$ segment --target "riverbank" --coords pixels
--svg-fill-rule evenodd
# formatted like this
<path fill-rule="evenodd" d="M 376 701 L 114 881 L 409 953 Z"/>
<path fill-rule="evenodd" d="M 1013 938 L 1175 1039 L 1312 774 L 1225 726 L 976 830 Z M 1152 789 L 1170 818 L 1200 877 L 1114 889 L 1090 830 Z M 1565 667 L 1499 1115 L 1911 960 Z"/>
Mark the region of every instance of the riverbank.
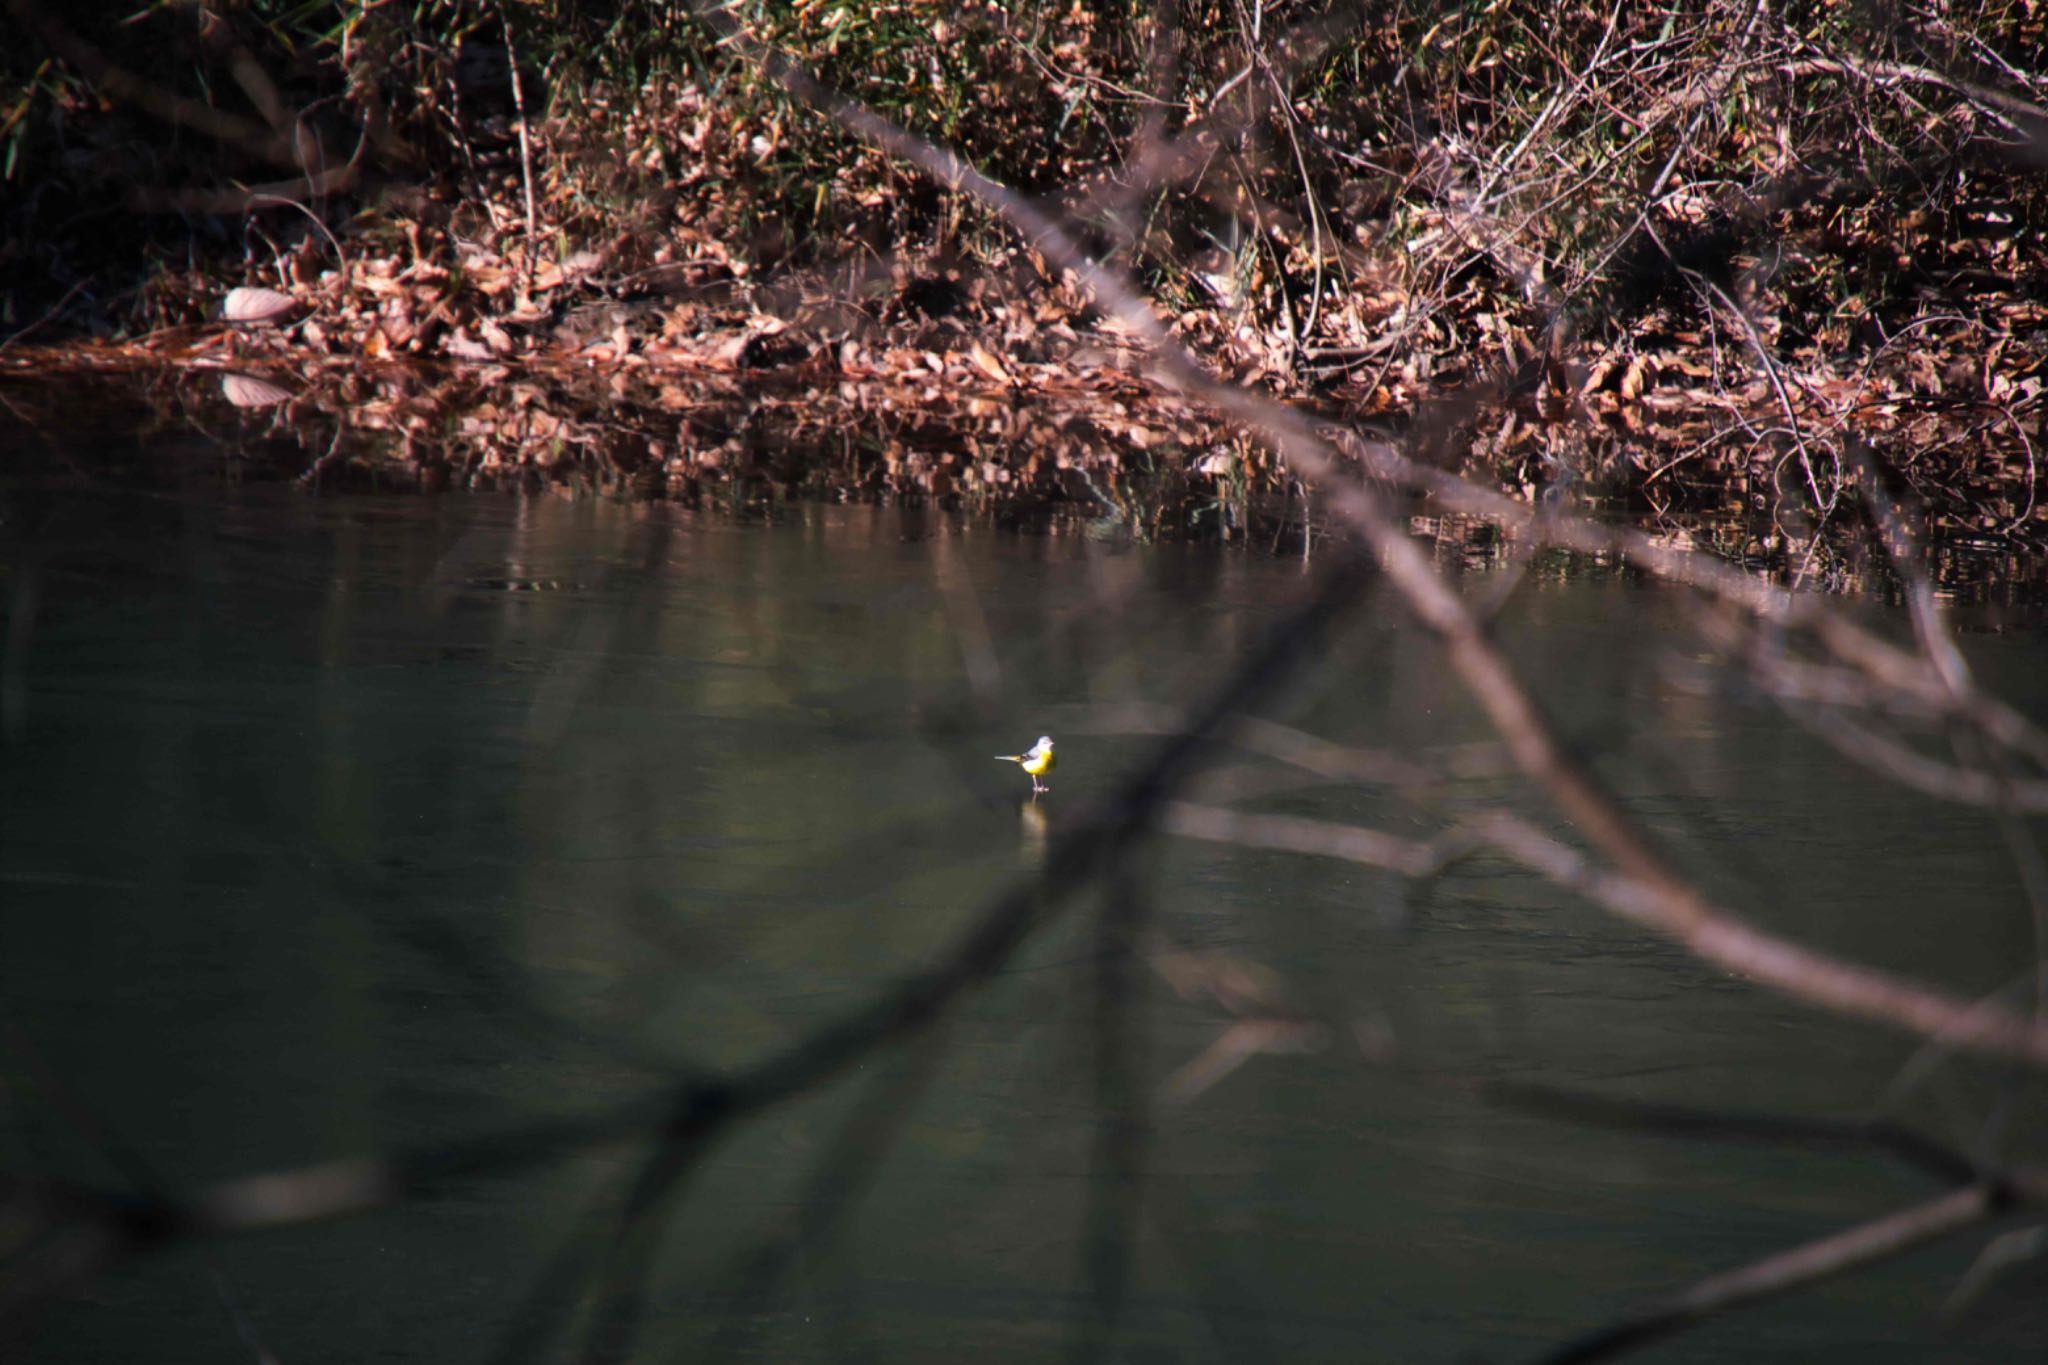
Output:
<path fill-rule="evenodd" d="M 6 131 L 10 179 L 38 185 L 0 216 L 10 274 L 0 372 L 25 427 L 60 432 L 79 392 L 107 387 L 197 412 L 305 480 L 534 481 L 748 505 L 761 497 L 922 498 L 1111 527 L 1148 540 L 1202 534 L 1280 547 L 1316 523 L 1316 495 L 1153 360 L 1059 255 L 1041 252 L 968 195 L 941 187 L 769 79 L 784 57 L 1067 216 L 1094 255 L 1144 288 L 1160 325 L 1212 374 L 1520 500 L 1563 499 L 1802 580 L 1854 571 L 1869 531 L 1853 485 L 1864 459 L 1892 473 L 1938 551 L 2027 564 L 2048 534 L 2037 469 L 2048 383 L 2048 210 L 2028 150 L 2024 61 L 2039 22 L 2001 12 L 1973 18 L 1977 57 L 1903 69 L 1896 35 L 1827 22 L 1739 27 L 1711 8 L 1651 28 L 1568 14 L 1543 31 L 1509 15 L 1404 14 L 1383 33 L 1306 22 L 1249 31 L 1227 14 L 1169 35 L 1154 18 L 1080 6 L 1039 16 L 915 4 L 866 15 L 809 6 L 752 15 L 731 29 L 626 18 L 606 30 L 547 4 L 514 15 L 437 3 L 408 27 L 365 7 L 344 32 L 161 10 L 126 26 L 72 27 L 30 0 L 9 0 L 45 44 Z M 2007 96 L 1970 83 L 2000 53 Z"/>

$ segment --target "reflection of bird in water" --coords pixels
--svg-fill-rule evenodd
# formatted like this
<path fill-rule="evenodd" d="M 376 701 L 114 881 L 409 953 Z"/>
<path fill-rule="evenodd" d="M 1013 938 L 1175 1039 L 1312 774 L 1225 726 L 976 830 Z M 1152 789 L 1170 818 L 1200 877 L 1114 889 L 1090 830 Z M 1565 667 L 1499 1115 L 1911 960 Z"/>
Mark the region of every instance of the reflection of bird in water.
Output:
<path fill-rule="evenodd" d="M 1030 750 L 1020 755 L 996 756 L 999 761 L 1017 762 L 1032 779 L 1032 789 L 1034 794 L 1050 790 L 1038 780 L 1056 766 L 1054 743 L 1049 737 L 1041 736 Z"/>
<path fill-rule="evenodd" d="M 1019 849 L 1019 865 L 1027 871 L 1041 868 L 1045 860 L 1048 836 L 1048 821 L 1045 809 L 1034 800 L 1018 807 L 1021 819 Z"/>

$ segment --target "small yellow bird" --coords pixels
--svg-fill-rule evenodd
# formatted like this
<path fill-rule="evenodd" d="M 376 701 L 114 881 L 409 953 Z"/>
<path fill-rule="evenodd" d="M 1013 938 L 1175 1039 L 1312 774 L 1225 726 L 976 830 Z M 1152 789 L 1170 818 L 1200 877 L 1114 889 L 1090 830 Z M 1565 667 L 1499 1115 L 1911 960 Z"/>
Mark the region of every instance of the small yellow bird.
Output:
<path fill-rule="evenodd" d="M 996 756 L 998 760 L 1018 763 L 1032 779 L 1032 789 L 1034 794 L 1050 790 L 1038 780 L 1041 776 L 1051 771 L 1056 765 L 1054 743 L 1049 737 L 1041 736 L 1030 750 L 1020 755 Z"/>

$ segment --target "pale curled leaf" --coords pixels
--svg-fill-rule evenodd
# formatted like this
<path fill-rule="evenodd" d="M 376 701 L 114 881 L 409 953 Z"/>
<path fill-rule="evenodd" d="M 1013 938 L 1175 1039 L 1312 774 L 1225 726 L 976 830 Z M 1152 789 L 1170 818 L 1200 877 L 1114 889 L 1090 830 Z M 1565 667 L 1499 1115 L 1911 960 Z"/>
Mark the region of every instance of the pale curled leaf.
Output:
<path fill-rule="evenodd" d="M 494 358 L 493 353 L 488 345 L 468 335 L 466 329 L 458 328 L 441 339 L 441 348 L 444 353 L 454 358 L 467 361 L 488 361 Z"/>
<path fill-rule="evenodd" d="M 228 322 L 247 325 L 262 325 L 274 323 L 296 312 L 300 304 L 290 295 L 263 287 L 239 287 L 226 294 L 222 308 L 222 317 Z"/>
<path fill-rule="evenodd" d="M 977 340 L 970 345 L 969 357 L 975 367 L 987 377 L 997 383 L 1007 385 L 1015 383 L 1015 379 L 999 359 Z"/>

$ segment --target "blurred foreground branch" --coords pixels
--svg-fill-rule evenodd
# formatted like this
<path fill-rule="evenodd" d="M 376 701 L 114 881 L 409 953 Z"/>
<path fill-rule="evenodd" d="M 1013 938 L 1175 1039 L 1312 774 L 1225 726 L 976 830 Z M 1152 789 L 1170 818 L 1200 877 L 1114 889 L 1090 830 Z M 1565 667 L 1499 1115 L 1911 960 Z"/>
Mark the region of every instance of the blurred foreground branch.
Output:
<path fill-rule="evenodd" d="M 1346 474 L 1338 450 L 1312 421 L 1293 408 L 1212 375 L 1169 334 L 1146 301 L 1122 275 L 1097 261 L 1060 222 L 1021 195 L 985 177 L 951 153 L 822 86 L 781 54 L 758 49 L 715 8 L 699 11 L 725 37 L 752 53 L 764 72 L 798 97 L 881 147 L 916 164 L 947 186 L 968 192 L 1008 219 L 1031 244 L 1081 279 L 1098 301 L 1147 344 L 1164 376 L 1265 437 L 1374 548 L 1388 577 L 1416 617 L 1440 638 L 1460 679 L 1494 724 L 1519 766 L 1612 861 L 1621 876 L 1589 870 L 1560 846 L 1534 842 L 1529 827 L 1496 826 L 1490 837 L 1615 911 L 1676 938 L 1701 955 L 1797 998 L 1969 1050 L 2012 1056 L 2048 1068 L 2048 1022 L 2020 1017 L 1995 1004 L 1972 1005 L 1881 972 L 1797 947 L 1718 913 L 1660 851 L 1609 791 L 1565 746 L 1543 708 L 1462 599 L 1372 491 Z M 1820 625 L 1832 612 L 1811 607 L 1821 634 L 1848 637 L 1876 657 L 1891 658 L 1845 624 Z M 1931 678 L 1952 705 L 1953 689 Z"/>

